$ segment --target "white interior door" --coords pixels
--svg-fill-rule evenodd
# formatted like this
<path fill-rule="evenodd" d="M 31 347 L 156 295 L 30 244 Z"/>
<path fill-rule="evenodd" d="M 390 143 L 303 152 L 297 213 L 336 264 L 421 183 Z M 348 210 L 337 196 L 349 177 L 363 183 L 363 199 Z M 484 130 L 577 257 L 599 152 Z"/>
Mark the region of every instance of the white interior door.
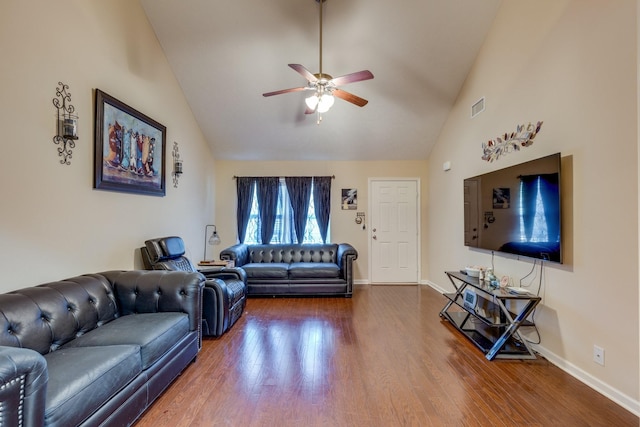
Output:
<path fill-rule="evenodd" d="M 371 179 L 369 187 L 370 201 L 370 224 L 369 228 L 370 254 L 370 275 L 372 283 L 418 283 L 419 238 L 418 209 L 419 204 L 418 179 Z"/>

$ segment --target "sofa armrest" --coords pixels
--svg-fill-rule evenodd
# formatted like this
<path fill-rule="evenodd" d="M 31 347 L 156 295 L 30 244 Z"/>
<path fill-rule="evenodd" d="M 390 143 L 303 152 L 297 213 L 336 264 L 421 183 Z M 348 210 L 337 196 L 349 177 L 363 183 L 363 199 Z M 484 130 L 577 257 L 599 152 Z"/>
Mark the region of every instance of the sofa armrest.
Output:
<path fill-rule="evenodd" d="M 46 392 L 48 380 L 47 364 L 44 358 L 40 353 L 29 349 L 0 346 L 0 402 L 2 402 L 2 410 L 0 421 L 3 426 L 34 426 L 39 427 L 44 425 L 44 419 Z"/>
<path fill-rule="evenodd" d="M 351 244 L 345 243 L 338 244 L 337 256 L 337 260 L 339 268 L 340 268 L 342 277 L 346 280 L 347 284 L 347 289 L 348 293 L 352 293 L 353 283 L 353 262 L 357 259 L 358 255 L 357 251 Z"/>
<path fill-rule="evenodd" d="M 208 279 L 217 278 L 222 280 L 233 279 L 240 280 L 246 284 L 247 280 L 246 273 L 243 268 L 233 267 L 225 267 L 215 270 L 209 270 L 203 269 L 199 271 Z"/>
<path fill-rule="evenodd" d="M 358 255 L 357 251 L 351 244 L 345 243 L 339 243 L 337 251 L 337 259 L 338 265 L 343 271 L 347 264 L 352 262 L 357 259 Z"/>
<path fill-rule="evenodd" d="M 233 260 L 236 267 L 240 267 L 245 264 L 249 263 L 249 250 L 248 245 L 240 243 L 225 249 L 220 252 L 220 260 Z"/>
<path fill-rule="evenodd" d="M 205 278 L 200 273 L 192 272 L 153 270 L 136 270 L 132 271 L 115 271 L 99 273 L 107 278 L 112 284 L 121 315 L 140 313 L 167 312 L 180 312 L 187 313 L 189 317 L 190 330 L 201 332 L 202 294 Z"/>

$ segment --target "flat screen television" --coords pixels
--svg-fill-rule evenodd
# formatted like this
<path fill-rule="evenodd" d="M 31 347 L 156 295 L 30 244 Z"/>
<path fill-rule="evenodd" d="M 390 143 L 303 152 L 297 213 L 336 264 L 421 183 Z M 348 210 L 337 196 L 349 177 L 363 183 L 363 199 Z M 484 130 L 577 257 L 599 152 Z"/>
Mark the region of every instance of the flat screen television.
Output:
<path fill-rule="evenodd" d="M 464 242 L 466 246 L 555 262 L 562 263 L 561 178 L 561 155 L 558 153 L 548 156 L 470 178 L 464 179 Z"/>

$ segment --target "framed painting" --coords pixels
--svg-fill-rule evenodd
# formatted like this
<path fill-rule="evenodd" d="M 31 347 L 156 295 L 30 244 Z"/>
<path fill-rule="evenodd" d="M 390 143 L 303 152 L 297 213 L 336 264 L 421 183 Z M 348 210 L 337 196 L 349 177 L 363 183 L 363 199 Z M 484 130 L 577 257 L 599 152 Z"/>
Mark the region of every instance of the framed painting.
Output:
<path fill-rule="evenodd" d="M 138 111 L 100 90 L 96 88 L 95 101 L 95 148 L 94 185 L 95 189 L 161 196 L 165 196 L 165 171 L 166 127 Z"/>
<path fill-rule="evenodd" d="M 493 207 L 495 209 L 506 209 L 510 208 L 510 203 L 511 197 L 510 192 L 510 188 L 493 188 L 493 197 L 492 195 Z"/>
<path fill-rule="evenodd" d="M 342 189 L 341 199 L 342 201 L 341 205 L 343 210 L 357 210 L 357 189 Z"/>

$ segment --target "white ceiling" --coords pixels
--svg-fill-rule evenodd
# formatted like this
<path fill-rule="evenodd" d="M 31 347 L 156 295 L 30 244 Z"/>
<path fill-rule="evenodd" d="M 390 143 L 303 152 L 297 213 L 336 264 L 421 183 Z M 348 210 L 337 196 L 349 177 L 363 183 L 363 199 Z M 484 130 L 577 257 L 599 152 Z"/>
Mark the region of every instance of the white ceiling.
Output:
<path fill-rule="evenodd" d="M 265 98 L 262 93 L 306 85 L 305 79 L 289 67 L 289 63 L 302 64 L 313 73 L 319 72 L 319 4 L 314 0 L 140 0 L 199 125 L 216 158 L 228 160 L 402 160 L 427 158 L 497 12 L 501 0 L 325 0 L 323 12 L 323 72 L 335 77 L 366 69 L 374 73 L 375 79 L 345 85 L 340 88 L 369 100 L 368 104 L 361 108 L 339 99 L 317 126 L 315 114 L 304 115 L 304 98 L 309 92 L 296 92 Z"/>

